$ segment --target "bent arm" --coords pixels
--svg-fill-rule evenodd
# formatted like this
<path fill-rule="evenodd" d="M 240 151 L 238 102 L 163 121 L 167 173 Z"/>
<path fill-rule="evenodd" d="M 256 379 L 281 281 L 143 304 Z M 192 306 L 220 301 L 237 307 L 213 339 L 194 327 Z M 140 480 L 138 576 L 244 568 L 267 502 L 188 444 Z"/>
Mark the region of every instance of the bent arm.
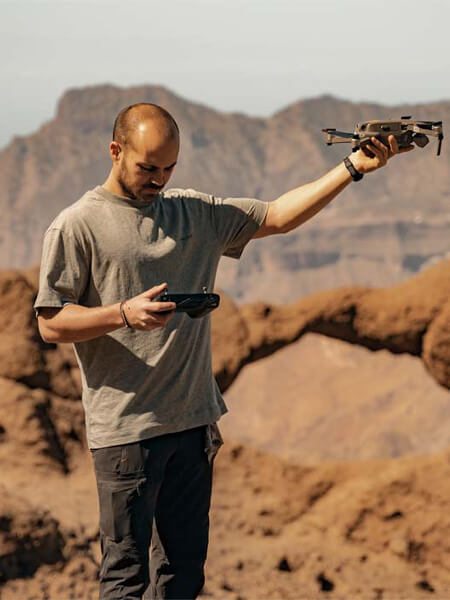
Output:
<path fill-rule="evenodd" d="M 119 308 L 120 303 L 97 307 L 87 307 L 76 304 L 67 304 L 62 308 L 41 307 L 37 316 L 39 333 L 44 341 L 50 343 L 68 343 L 86 341 L 101 336 L 124 326 Z"/>

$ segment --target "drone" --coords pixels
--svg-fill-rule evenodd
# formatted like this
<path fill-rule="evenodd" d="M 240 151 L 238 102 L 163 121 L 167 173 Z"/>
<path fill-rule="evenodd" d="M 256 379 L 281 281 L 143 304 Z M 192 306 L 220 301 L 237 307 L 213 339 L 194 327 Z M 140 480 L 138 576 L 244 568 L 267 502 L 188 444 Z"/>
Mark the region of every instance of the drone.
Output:
<path fill-rule="evenodd" d="M 371 137 L 375 137 L 389 147 L 388 137 L 393 134 L 396 139 L 400 150 L 414 143 L 421 148 L 425 147 L 429 142 L 428 136 L 437 137 L 438 141 L 437 156 L 440 155 L 443 137 L 442 121 L 432 121 L 412 120 L 410 116 L 403 116 L 398 120 L 374 120 L 358 123 L 354 132 L 350 133 L 339 131 L 334 128 L 321 129 L 325 135 L 327 146 L 336 143 L 352 143 L 352 152 L 356 152 L 360 147 L 371 157 L 375 156 L 365 146 L 371 142 Z"/>

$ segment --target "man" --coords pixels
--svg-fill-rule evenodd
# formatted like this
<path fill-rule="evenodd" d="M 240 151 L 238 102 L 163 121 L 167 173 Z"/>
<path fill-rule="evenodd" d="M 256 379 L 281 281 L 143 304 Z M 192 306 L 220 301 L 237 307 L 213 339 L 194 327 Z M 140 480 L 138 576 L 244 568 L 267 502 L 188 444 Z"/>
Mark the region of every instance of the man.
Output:
<path fill-rule="evenodd" d="M 174 189 L 163 192 L 177 162 L 179 150 L 179 129 L 171 114 L 155 104 L 141 103 L 124 108 L 117 116 L 109 149 L 113 165 L 107 179 L 57 215 L 44 234 L 39 290 L 34 306 L 42 339 L 51 343 L 72 342 L 81 371 L 88 446 L 92 453 L 99 495 L 102 560 L 100 570 L 100 598 L 104 600 L 142 598 L 196 598 L 203 586 L 209 527 L 209 516 L 214 450 L 211 442 L 222 443 L 215 423 L 227 410 L 211 370 L 210 317 L 195 319 L 174 311 L 175 305 L 156 300 L 166 287 L 172 292 L 212 291 L 219 259 L 223 254 L 238 259 L 249 240 L 290 231 L 316 214 L 353 180 L 355 169 L 363 175 L 382 166 L 399 151 L 393 135 L 388 148 L 374 138 L 370 148 L 372 159 L 360 150 L 352 155 L 353 167 L 341 163 L 316 181 L 287 192 L 271 203 L 249 198 L 219 198 L 190 189 Z"/>

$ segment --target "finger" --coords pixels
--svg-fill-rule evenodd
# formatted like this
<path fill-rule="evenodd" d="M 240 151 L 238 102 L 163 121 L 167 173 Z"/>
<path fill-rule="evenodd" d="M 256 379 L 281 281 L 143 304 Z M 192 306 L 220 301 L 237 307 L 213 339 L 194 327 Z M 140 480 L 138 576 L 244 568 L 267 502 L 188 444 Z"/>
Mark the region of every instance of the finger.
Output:
<path fill-rule="evenodd" d="M 368 145 L 371 145 L 367 143 L 365 144 L 360 146 L 360 151 L 367 157 L 372 159 L 373 157 L 374 159 L 374 154 L 375 153 L 371 152 L 370 148 L 367 148 Z"/>
<path fill-rule="evenodd" d="M 372 137 L 373 143 L 380 149 L 386 160 L 388 160 L 387 159 L 389 155 L 389 148 L 381 141 L 374 137 Z"/>
<path fill-rule="evenodd" d="M 167 322 L 168 316 L 173 314 L 173 312 L 169 313 L 161 312 L 153 312 L 148 315 L 148 316 L 146 320 L 147 324 L 152 325 L 163 325 Z"/>
<path fill-rule="evenodd" d="M 379 149 L 374 145 L 372 143 L 368 143 L 366 147 L 369 150 L 375 155 L 374 158 L 377 158 L 379 162 L 383 162 L 384 164 L 385 160 L 384 157 L 380 149 Z"/>
<path fill-rule="evenodd" d="M 176 309 L 176 303 L 174 302 L 150 302 L 148 308 L 153 312 L 168 312 L 173 310 Z"/>
<path fill-rule="evenodd" d="M 388 140 L 390 144 L 391 151 L 394 155 L 395 154 L 399 152 L 398 143 L 394 135 L 390 135 L 388 138 Z"/>
<path fill-rule="evenodd" d="M 163 282 L 165 283 L 160 284 L 149 289 L 145 291 L 141 294 L 141 296 L 152 299 L 162 292 L 166 287 L 167 289 L 167 282 Z"/>
<path fill-rule="evenodd" d="M 162 326 L 166 325 L 166 319 L 161 316 L 156 317 L 156 316 L 152 318 L 151 324 L 154 326 Z"/>
<path fill-rule="evenodd" d="M 157 311 L 159 315 L 160 314 L 164 315 L 168 314 L 172 314 L 174 313 L 176 308 L 176 303 L 175 306 L 172 308 L 168 308 L 166 309 L 164 308 L 159 311 Z M 166 304 L 168 304 L 167 302 Z"/>

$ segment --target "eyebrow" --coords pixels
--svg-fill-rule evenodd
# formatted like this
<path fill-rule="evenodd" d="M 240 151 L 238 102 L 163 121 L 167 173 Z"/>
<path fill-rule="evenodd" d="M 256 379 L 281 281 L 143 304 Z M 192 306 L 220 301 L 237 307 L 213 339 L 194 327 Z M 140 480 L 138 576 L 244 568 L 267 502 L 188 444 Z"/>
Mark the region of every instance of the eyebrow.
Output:
<path fill-rule="evenodd" d="M 138 165 L 146 168 L 151 168 L 155 167 L 155 165 L 151 165 L 144 163 L 139 162 Z M 177 163 L 177 161 L 176 160 L 173 164 L 166 167 L 164 168 L 170 168 L 174 167 Z"/>

